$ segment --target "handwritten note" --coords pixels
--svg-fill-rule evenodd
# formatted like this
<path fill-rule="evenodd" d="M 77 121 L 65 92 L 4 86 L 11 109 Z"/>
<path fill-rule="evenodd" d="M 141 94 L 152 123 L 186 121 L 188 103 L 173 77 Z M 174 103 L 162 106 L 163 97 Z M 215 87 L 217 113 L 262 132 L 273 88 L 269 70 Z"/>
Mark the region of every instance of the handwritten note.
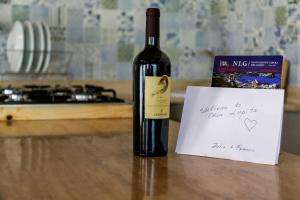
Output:
<path fill-rule="evenodd" d="M 177 143 L 176 150 L 177 154 L 184 154 L 204 156 L 267 164 L 277 164 L 280 146 L 284 99 L 284 90 L 278 90 L 247 89 L 229 88 L 191 87 L 188 87 L 185 100 L 180 130 Z"/>

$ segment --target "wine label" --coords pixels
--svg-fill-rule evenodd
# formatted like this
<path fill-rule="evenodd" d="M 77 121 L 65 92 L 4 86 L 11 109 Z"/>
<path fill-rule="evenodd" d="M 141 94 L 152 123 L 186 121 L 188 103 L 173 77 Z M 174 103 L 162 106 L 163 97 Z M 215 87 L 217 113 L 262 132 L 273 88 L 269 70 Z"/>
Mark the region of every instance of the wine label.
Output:
<path fill-rule="evenodd" d="M 145 118 L 148 119 L 165 119 L 169 118 L 170 108 L 171 83 L 171 78 L 165 75 L 160 77 L 150 76 L 146 76 L 145 79 Z"/>

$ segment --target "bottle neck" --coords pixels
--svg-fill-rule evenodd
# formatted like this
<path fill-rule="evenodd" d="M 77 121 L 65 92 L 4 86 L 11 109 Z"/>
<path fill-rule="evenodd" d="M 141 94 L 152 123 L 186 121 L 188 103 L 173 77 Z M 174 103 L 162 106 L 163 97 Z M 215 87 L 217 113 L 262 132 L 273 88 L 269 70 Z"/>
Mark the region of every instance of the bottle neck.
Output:
<path fill-rule="evenodd" d="M 149 15 L 148 17 L 147 15 L 146 26 L 146 33 L 145 46 L 148 47 L 155 47 L 159 48 L 160 47 L 159 40 L 160 25 L 159 22 L 159 16 Z"/>

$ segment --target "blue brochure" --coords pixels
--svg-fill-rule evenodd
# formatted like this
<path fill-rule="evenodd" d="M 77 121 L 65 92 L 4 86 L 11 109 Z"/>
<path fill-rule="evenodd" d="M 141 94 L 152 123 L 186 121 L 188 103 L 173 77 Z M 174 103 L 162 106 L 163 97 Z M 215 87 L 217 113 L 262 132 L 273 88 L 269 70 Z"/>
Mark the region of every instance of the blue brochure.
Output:
<path fill-rule="evenodd" d="M 213 72 L 212 83 L 212 87 L 223 87 L 246 88 L 277 89 L 281 88 L 281 78 L 282 72 L 283 56 L 216 56 L 215 58 Z"/>

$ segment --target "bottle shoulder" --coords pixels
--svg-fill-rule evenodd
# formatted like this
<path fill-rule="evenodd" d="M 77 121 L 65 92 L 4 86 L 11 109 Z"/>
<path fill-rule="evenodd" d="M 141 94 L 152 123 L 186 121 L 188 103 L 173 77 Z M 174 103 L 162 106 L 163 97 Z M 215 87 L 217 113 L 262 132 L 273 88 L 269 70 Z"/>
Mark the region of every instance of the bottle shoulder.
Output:
<path fill-rule="evenodd" d="M 166 53 L 165 53 L 159 48 L 145 48 L 135 57 L 134 62 L 134 63 L 144 61 L 164 61 L 166 63 L 170 63 L 170 60 Z"/>

